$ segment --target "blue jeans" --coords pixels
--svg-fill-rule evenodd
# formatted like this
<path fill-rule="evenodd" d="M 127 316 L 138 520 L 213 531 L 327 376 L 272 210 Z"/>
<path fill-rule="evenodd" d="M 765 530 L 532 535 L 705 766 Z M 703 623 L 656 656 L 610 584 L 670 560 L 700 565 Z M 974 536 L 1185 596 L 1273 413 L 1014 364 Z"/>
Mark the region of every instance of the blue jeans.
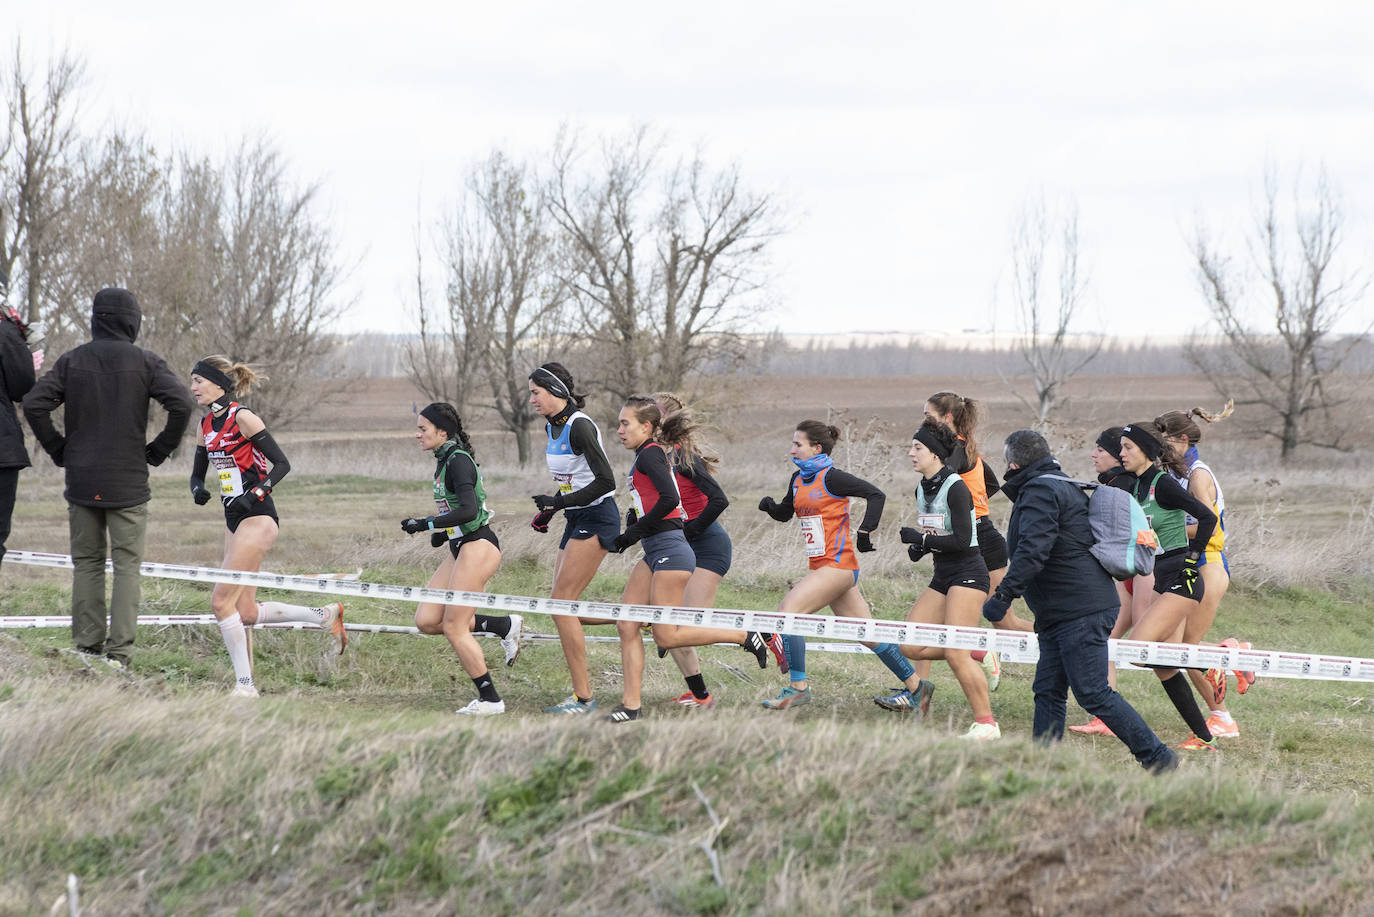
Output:
<path fill-rule="evenodd" d="M 1108 684 L 1107 641 L 1118 612 L 1113 608 L 1058 623 L 1038 634 L 1040 654 L 1033 686 L 1034 699 L 1033 738 L 1050 743 L 1062 739 L 1065 725 L 1067 691 L 1071 687 L 1076 700 L 1087 712 L 1100 718 L 1128 747 L 1138 762 L 1149 770 L 1169 758 L 1171 753 L 1128 702 Z"/>

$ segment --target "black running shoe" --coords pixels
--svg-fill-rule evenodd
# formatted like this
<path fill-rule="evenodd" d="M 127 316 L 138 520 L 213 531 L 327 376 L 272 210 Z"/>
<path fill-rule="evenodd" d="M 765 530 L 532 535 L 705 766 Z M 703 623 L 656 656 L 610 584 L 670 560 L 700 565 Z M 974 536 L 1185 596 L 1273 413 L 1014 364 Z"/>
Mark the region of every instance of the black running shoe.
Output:
<path fill-rule="evenodd" d="M 754 655 L 760 669 L 766 669 L 768 655 L 768 644 L 764 636 L 759 632 L 748 632 L 743 647 L 749 652 Z"/>
<path fill-rule="evenodd" d="M 630 709 L 619 703 L 606 718 L 606 721 L 613 723 L 626 723 L 640 719 L 641 709 Z"/>

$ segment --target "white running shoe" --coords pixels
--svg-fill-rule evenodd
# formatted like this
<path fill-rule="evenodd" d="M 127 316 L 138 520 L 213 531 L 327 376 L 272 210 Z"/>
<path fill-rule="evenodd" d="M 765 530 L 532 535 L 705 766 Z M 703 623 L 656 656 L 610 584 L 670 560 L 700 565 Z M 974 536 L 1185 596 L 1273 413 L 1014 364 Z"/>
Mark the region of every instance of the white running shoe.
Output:
<path fill-rule="evenodd" d="M 471 701 L 468 705 L 455 711 L 456 715 L 483 716 L 491 716 L 505 713 L 504 701 L 488 702 L 479 698 Z"/>
<path fill-rule="evenodd" d="M 330 635 L 338 656 L 343 654 L 348 641 L 347 633 L 344 627 L 343 614 L 343 607 L 341 602 L 337 602 L 320 607 L 324 614 L 320 627 Z"/>
<path fill-rule="evenodd" d="M 984 658 L 980 664 L 985 673 L 989 692 L 996 691 L 1000 683 L 1001 671 L 1000 658 L 998 652 L 989 650 L 985 654 Z"/>
<path fill-rule="evenodd" d="M 999 725 L 995 723 L 989 724 L 979 723 L 975 722 L 966 733 L 959 738 L 971 740 L 989 740 L 1000 739 L 1001 735 Z"/>
<path fill-rule="evenodd" d="M 238 683 L 233 689 L 230 696 L 232 698 L 258 698 L 260 695 L 258 689 L 252 684 L 244 684 Z"/>
<path fill-rule="evenodd" d="M 505 663 L 507 667 L 514 665 L 521 651 L 520 640 L 522 629 L 523 619 L 521 615 L 510 614 L 510 628 L 506 637 L 500 639 L 500 643 L 505 655 Z"/>

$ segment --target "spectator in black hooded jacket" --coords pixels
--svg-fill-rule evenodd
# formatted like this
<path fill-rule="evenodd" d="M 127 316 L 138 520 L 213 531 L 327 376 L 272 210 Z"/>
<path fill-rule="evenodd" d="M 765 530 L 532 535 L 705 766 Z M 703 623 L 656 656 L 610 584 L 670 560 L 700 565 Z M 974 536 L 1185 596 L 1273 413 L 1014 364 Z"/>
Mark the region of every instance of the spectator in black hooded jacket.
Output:
<path fill-rule="evenodd" d="M 12 513 L 16 497 L 19 472 L 31 464 L 13 402 L 20 401 L 33 386 L 35 381 L 34 359 L 26 343 L 26 330 L 16 313 L 6 305 L 0 304 L 0 562 L 5 555 L 5 543 L 10 532 Z"/>
<path fill-rule="evenodd" d="M 1110 576 L 1089 551 L 1093 541 L 1086 496 L 1078 484 L 1065 479 L 1044 438 L 1034 431 L 1022 430 L 1011 434 L 1004 443 L 1008 468 L 1001 491 L 1014 503 L 1007 530 L 1009 561 L 1007 574 L 984 606 L 984 616 L 995 623 L 1003 617 L 1013 598 L 1023 597 L 1034 613 L 1040 651 L 1033 687 L 1034 699 L 1033 738 L 1050 743 L 1063 739 L 1068 689 L 1088 712 L 1101 718 L 1131 750 L 1139 764 L 1156 774 L 1177 766 L 1176 753 L 1161 742 L 1131 705 L 1107 684 L 1108 634 L 1115 622 L 1119 601 Z"/>
<path fill-rule="evenodd" d="M 134 638 L 139 600 L 139 580 L 150 495 L 147 466 L 161 464 L 179 443 L 196 405 L 188 390 L 159 356 L 134 345 L 141 323 L 141 312 L 131 291 L 108 287 L 95 295 L 91 317 L 92 341 L 61 355 L 24 399 L 24 414 L 42 447 L 59 467 L 65 467 L 71 550 L 75 569 L 72 596 L 73 638 L 78 651 L 103 656 L 115 668 L 127 667 Z M 145 443 L 150 399 L 159 402 L 168 412 L 167 424 L 151 443 Z M 115 571 L 107 637 L 104 581 L 107 534 Z M 65 434 L 57 432 L 50 414 L 62 405 Z"/>

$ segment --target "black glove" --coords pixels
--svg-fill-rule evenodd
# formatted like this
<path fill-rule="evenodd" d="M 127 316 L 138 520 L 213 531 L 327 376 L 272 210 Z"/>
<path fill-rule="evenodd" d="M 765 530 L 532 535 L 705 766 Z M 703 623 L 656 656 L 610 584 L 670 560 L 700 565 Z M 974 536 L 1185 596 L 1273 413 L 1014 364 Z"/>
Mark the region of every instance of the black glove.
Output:
<path fill-rule="evenodd" d="M 549 511 L 555 511 L 564 508 L 563 495 L 560 493 L 552 495 L 540 494 L 531 497 L 540 512 Z"/>
<path fill-rule="evenodd" d="M 627 509 L 625 516 L 625 528 L 627 529 L 633 526 L 638 520 L 639 516 L 635 508 L 632 506 Z"/>
<path fill-rule="evenodd" d="M 432 528 L 429 518 L 415 518 L 413 517 L 402 520 L 401 525 L 402 530 L 408 534 L 415 534 Z"/>
<path fill-rule="evenodd" d="M 912 527 L 901 527 L 899 531 L 899 538 L 902 544 L 922 544 L 924 533 Z"/>
<path fill-rule="evenodd" d="M 921 544 L 909 544 L 907 550 L 908 556 L 913 563 L 918 562 L 929 553 Z"/>
<path fill-rule="evenodd" d="M 190 485 L 190 490 L 196 505 L 201 506 L 205 505 L 210 499 L 212 495 L 201 483 L 192 481 Z"/>
<path fill-rule="evenodd" d="M 61 439 L 55 445 L 50 448 L 44 447 L 49 455 L 55 466 L 60 468 L 64 466 L 65 439 Z"/>
<path fill-rule="evenodd" d="M 855 538 L 855 544 L 856 550 L 860 553 L 867 553 L 875 550 L 870 533 L 862 530 L 859 530 Z"/>
<path fill-rule="evenodd" d="M 542 533 L 547 533 L 549 529 L 549 523 L 557 511 L 553 509 L 548 509 L 537 512 L 534 516 L 531 522 L 531 527 L 536 531 Z"/>
<path fill-rule="evenodd" d="M 621 533 L 615 537 L 609 550 L 618 554 L 623 552 L 636 543 L 637 539 L 627 533 Z"/>
<path fill-rule="evenodd" d="M 448 539 L 446 530 L 434 530 L 431 534 L 431 546 L 436 548 L 441 547 L 445 544 Z"/>
<path fill-rule="evenodd" d="M 995 623 L 1002 621 L 1010 608 L 1011 600 L 1000 597 L 995 593 L 985 601 L 982 608 L 982 615 L 989 621 Z"/>
<path fill-rule="evenodd" d="M 241 511 L 246 511 L 256 504 L 264 501 L 271 494 L 271 486 L 265 483 L 256 485 L 234 498 L 228 506 Z"/>
<path fill-rule="evenodd" d="M 1195 596 L 1199 574 L 1198 562 L 1200 557 L 1195 553 L 1189 553 L 1185 559 L 1180 578 L 1186 594 L 1190 598 Z"/>
<path fill-rule="evenodd" d="M 147 464 L 151 466 L 159 466 L 164 462 L 168 454 L 164 452 L 153 444 L 147 444 L 145 447 L 145 459 Z"/>
<path fill-rule="evenodd" d="M 770 496 L 765 496 L 759 501 L 758 508 L 761 511 L 769 513 L 771 515 L 777 507 L 775 500 Z"/>

